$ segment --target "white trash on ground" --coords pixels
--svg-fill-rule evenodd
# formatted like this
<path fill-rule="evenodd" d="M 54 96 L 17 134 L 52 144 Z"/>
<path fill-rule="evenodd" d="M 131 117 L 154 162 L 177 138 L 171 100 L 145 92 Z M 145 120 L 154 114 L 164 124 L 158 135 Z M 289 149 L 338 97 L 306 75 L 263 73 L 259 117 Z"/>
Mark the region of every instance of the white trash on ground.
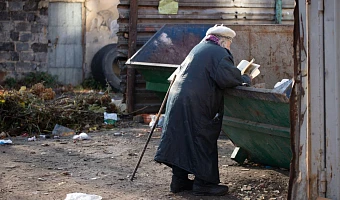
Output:
<path fill-rule="evenodd" d="M 82 193 L 70 193 L 69 195 L 68 193 L 65 200 L 102 200 L 102 197 L 101 196 L 88 194 Z"/>
<path fill-rule="evenodd" d="M 12 144 L 12 141 L 10 139 L 6 139 L 4 140 L 0 140 L 0 145 L 7 144 Z"/>
<path fill-rule="evenodd" d="M 156 127 L 163 127 L 164 119 L 165 115 L 163 113 L 159 118 L 158 122 Z M 151 119 L 151 123 L 150 121 L 149 126 L 151 129 L 155 123 L 157 115 L 150 115 Z"/>
<path fill-rule="evenodd" d="M 29 141 L 36 141 L 36 137 L 34 135 L 33 137 L 26 139 Z"/>
<path fill-rule="evenodd" d="M 104 123 L 107 124 L 111 124 L 111 125 L 115 124 L 116 121 L 118 121 L 118 117 L 117 113 L 110 113 L 104 112 Z"/>
<path fill-rule="evenodd" d="M 75 135 L 73 136 L 73 140 L 87 140 L 91 138 L 87 135 L 87 134 L 83 132 L 83 133 L 78 134 L 80 135 Z"/>

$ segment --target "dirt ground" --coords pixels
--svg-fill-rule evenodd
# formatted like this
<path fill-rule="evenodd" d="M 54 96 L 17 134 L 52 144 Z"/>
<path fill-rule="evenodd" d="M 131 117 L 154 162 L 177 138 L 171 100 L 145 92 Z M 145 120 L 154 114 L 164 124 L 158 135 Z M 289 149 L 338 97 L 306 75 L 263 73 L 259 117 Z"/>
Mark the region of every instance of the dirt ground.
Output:
<path fill-rule="evenodd" d="M 92 139 L 74 142 L 70 136 L 57 139 L 40 139 L 30 142 L 24 137 L 11 138 L 13 145 L 0 145 L 0 200 L 64 200 L 68 193 L 82 193 L 100 195 L 104 200 L 119 199 L 123 200 L 144 199 L 189 199 L 194 200 L 217 199 L 278 199 L 286 199 L 289 179 L 289 171 L 270 167 L 251 164 L 240 165 L 229 158 L 234 148 L 233 144 L 228 140 L 226 136 L 222 135 L 218 142 L 219 148 L 219 161 L 220 177 L 222 184 L 228 185 L 230 191 L 227 196 L 219 197 L 194 197 L 190 191 L 173 194 L 168 190 L 171 178 L 171 169 L 152 160 L 160 140 L 160 131 L 154 132 L 137 173 L 134 181 L 130 182 L 130 177 L 141 153 L 148 136 L 149 126 L 131 122 L 124 122 L 117 128 L 105 131 L 88 133 Z M 115 133 L 123 133 L 116 137 Z"/>

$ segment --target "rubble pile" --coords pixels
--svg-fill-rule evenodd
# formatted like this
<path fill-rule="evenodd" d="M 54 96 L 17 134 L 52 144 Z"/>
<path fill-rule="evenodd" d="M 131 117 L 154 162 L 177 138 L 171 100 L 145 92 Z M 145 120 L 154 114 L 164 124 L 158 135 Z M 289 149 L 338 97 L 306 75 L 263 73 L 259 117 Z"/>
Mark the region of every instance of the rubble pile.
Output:
<path fill-rule="evenodd" d="M 86 127 L 96 125 L 103 125 L 103 112 L 117 112 L 117 107 L 112 102 L 109 94 L 99 94 L 94 92 L 86 93 L 72 91 L 58 95 L 50 88 L 45 88 L 42 82 L 34 85 L 29 89 L 23 86 L 18 90 L 0 90 L 0 130 L 9 133 L 9 135 L 14 136 L 20 135 L 24 132 L 31 134 L 50 133 L 56 124 L 64 125 L 78 131 L 82 131 Z"/>

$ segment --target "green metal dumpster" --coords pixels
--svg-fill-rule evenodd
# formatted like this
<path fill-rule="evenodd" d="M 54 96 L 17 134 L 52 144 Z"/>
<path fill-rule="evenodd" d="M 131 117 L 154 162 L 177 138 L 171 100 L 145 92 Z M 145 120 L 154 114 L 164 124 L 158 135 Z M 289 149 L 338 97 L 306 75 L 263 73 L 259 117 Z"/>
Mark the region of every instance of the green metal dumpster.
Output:
<path fill-rule="evenodd" d="M 234 153 L 244 154 L 243 158 L 237 159 L 236 160 L 242 163 L 245 158 L 254 162 L 277 167 L 289 168 L 290 162 L 292 155 L 290 148 L 290 119 L 289 94 L 273 89 L 274 90 L 246 87 L 238 87 L 234 89 L 227 89 L 224 96 L 225 105 L 224 110 L 223 125 L 222 129 L 236 146 L 241 148 L 241 152 L 235 152 L 238 148 L 234 149 Z M 286 85 L 288 91 L 293 85 Z"/>
<path fill-rule="evenodd" d="M 290 148 L 290 125 L 289 102 L 289 89 L 292 85 L 291 80 L 283 88 L 275 89 L 270 89 L 246 87 L 240 87 L 225 90 L 225 102 L 223 124 L 222 129 L 227 135 L 236 147 L 232 156 L 238 162 L 242 163 L 246 157 L 248 160 L 267 165 L 285 168 L 289 168 L 290 160 L 292 156 Z M 205 35 L 206 30 L 213 25 L 188 24 L 173 25 L 166 25 L 161 29 L 137 52 L 126 63 L 128 67 L 132 67 L 140 71 L 146 81 L 146 89 L 157 92 L 163 98 L 169 86 L 168 78 L 185 58 L 188 53 L 196 44 L 200 42 Z M 271 55 L 275 59 L 275 52 L 281 53 L 276 49 Z M 268 33 L 260 37 L 268 37 Z M 280 32 L 275 29 L 274 32 Z M 264 30 L 268 30 L 267 26 Z"/>
<path fill-rule="evenodd" d="M 159 92 L 161 97 L 163 98 L 169 86 L 167 79 L 175 70 L 194 46 L 201 41 L 204 36 L 206 31 L 212 25 L 202 24 L 195 24 L 191 25 L 181 24 L 169 24 L 165 25 L 149 39 L 150 40 L 126 62 L 127 65 L 140 71 L 146 82 L 146 89 Z"/>

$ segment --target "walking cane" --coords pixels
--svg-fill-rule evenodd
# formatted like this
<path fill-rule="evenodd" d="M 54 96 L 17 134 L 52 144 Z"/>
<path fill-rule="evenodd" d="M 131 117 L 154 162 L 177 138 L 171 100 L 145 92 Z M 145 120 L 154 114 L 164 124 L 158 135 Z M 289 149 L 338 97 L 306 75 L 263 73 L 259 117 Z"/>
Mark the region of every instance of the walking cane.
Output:
<path fill-rule="evenodd" d="M 171 82 L 167 92 L 165 98 L 164 98 L 158 113 L 156 117 L 155 123 L 153 125 L 146 142 L 144 148 L 137 164 L 135 167 L 134 171 L 131 177 L 130 181 L 133 181 L 133 179 L 141 161 L 144 154 L 146 150 L 148 144 L 154 131 L 155 127 L 156 127 L 160 116 L 164 106 L 166 102 L 171 88 L 176 78 L 176 74 Z"/>

